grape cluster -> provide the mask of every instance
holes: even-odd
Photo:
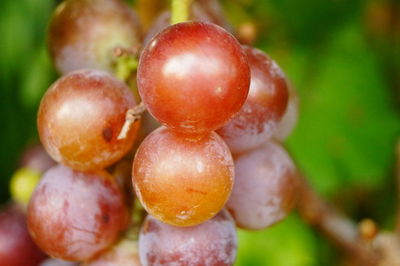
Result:
[[[163,12],[144,36],[141,32],[138,17],[130,7],[120,0],[65,0],[56,10],[50,22],[48,37],[49,48],[54,64],[62,75],[46,92],[40,104],[37,121],[40,140],[45,150],[57,164],[41,153],[31,155],[45,162],[38,169],[42,176],[27,205],[27,226],[31,236],[40,249],[53,258],[45,261],[41,265],[71,265],[75,262],[85,265],[233,265],[237,251],[236,226],[246,229],[264,229],[284,219],[296,204],[297,171],[289,155],[279,142],[288,136],[296,123],[298,104],[296,93],[289,85],[279,66],[265,53],[255,48],[243,45],[226,29],[222,19],[201,1],[192,3],[191,12],[193,21],[168,25],[170,13]],[[115,71],[130,60],[134,62],[137,56],[134,52],[143,43],[135,73],[135,66],[125,80],[115,77]],[[13,211],[5,210],[0,215],[0,238],[6,233],[2,228],[7,221],[2,217]],[[29,264],[35,265],[45,257],[38,251]],[[9,260],[0,246],[0,261]],[[132,78],[138,82],[132,87]],[[151,116],[142,113],[145,108]],[[127,60],[120,60],[121,53]],[[135,96],[136,89],[141,98]]]

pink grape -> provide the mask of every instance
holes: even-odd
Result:
[[[277,124],[285,112],[288,100],[288,85],[285,76],[279,67],[271,58],[261,51],[247,46],[242,46],[247,56],[251,71],[251,81],[249,94],[245,103],[239,112],[223,127],[217,131],[227,143],[233,153],[237,153],[252,149],[261,145],[271,138],[277,127]]]
[[[28,227],[33,238],[40,248],[53,257],[69,261],[79,261],[89,259],[110,246],[127,226],[128,222],[128,210],[124,200],[123,192],[112,176],[104,171],[90,172],[85,173],[76,171],[61,165],[57,165],[46,172],[33,194],[28,207]]]
[[[228,212],[224,210],[213,218],[199,225],[191,227],[177,227],[165,224],[150,216],[147,217],[142,226],[139,237],[139,250],[140,260],[143,266],[152,265],[173,265],[180,266],[189,265],[194,266],[229,265],[233,265],[236,256],[237,242],[236,228]]]
[[[276,223],[285,218],[295,205],[298,182],[297,170],[290,157],[286,151],[278,144],[274,142],[268,142],[261,147],[239,155],[235,158],[235,182],[232,194],[226,206],[236,221],[237,225],[243,228],[256,230],[263,229]]]

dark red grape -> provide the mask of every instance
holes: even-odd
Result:
[[[84,170],[99,169],[110,165],[125,155],[132,146],[137,134],[139,123],[135,122],[131,127],[125,139],[117,139],[125,122],[127,110],[134,107],[136,103],[132,94],[128,87],[109,73],[97,70],[79,70],[64,76],[54,83],[44,96],[39,107],[38,120],[39,135],[42,143],[53,159],[75,169]]]
[[[132,177],[136,193],[146,210],[155,217],[166,223],[179,226],[189,226],[201,223],[209,219],[221,210],[230,195],[233,184],[233,160],[228,148],[221,138],[214,132],[198,140],[186,139],[178,136],[168,128],[161,127],[148,136],[139,147],[134,160]]]
[[[234,116],[226,125],[217,131],[227,143],[233,153],[237,153],[257,147],[266,142],[273,134],[278,122],[285,112],[288,100],[288,85],[285,76],[277,64],[269,57],[264,53],[254,48],[242,46],[247,56],[251,71],[251,81],[249,93],[246,101],[239,113]]]
[[[138,70],[138,89],[144,103],[151,114],[162,123],[175,131],[187,134],[205,134],[222,126],[240,109],[247,97],[250,79],[250,73],[246,58],[237,40],[225,30],[216,25],[198,22],[187,22],[173,25],[165,29],[152,40],[145,48],[140,58]]]
[[[124,200],[123,193],[113,177],[104,171],[85,173],[76,171],[61,165],[57,165],[46,172],[33,194],[28,207],[28,225],[31,235],[40,248],[53,257],[69,261],[79,261],[88,259],[109,247],[126,227],[128,223],[128,210]]]
[[[235,158],[235,182],[232,194],[227,204],[228,209],[234,218],[238,226],[247,229],[262,229],[272,225],[280,221],[285,218],[295,205],[298,185],[298,178],[296,168],[287,152],[278,144],[274,142],[268,142],[260,148],[241,154]]]
[[[165,224],[150,216],[147,217],[141,229],[139,237],[139,253],[141,262],[143,266],[152,265],[169,265],[182,266],[190,265],[192,266],[233,265],[236,255],[237,243],[236,228],[228,212],[224,210],[213,218],[199,225],[185,228],[172,226]]]
[[[104,70],[111,70],[111,66],[113,58],[113,48],[120,47],[130,48],[136,46],[140,43],[140,29],[137,15],[124,1],[118,0],[66,0],[59,5],[54,14],[50,22],[48,34],[48,44],[50,52],[56,67],[61,73],[65,74],[72,71],[85,68],[92,68]]]
[[[0,210],[0,265],[5,266],[36,266],[47,256],[35,245],[30,236],[27,228],[25,215],[19,206],[15,205],[9,205]]]

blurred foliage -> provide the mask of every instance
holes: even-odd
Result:
[[[288,148],[301,169],[319,191],[332,200],[345,212],[357,219],[368,216],[378,221],[384,226],[391,226],[394,215],[394,144],[400,132],[399,104],[400,86],[400,28],[399,3],[395,0],[361,1],[329,0],[325,1],[315,0],[224,0],[225,13],[234,26],[250,21],[257,25],[258,33],[256,45],[271,55],[280,64],[300,94],[301,110],[298,126],[287,142]],[[0,80],[1,92],[0,116],[4,124],[1,131],[2,146],[0,150],[0,201],[4,202],[9,199],[8,182],[18,165],[18,158],[26,146],[37,141],[36,124],[36,112],[41,96],[56,77],[45,47],[46,24],[57,1],[47,0],[2,0],[0,12]],[[339,263],[331,246],[294,214],[281,224],[260,232],[239,231],[240,245],[237,265],[335,265]]]

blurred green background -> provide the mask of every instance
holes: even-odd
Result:
[[[356,221],[368,217],[374,219],[382,229],[391,229],[394,223],[396,194],[394,177],[396,140],[400,135],[400,3],[396,0],[328,0],[269,0],[224,0],[223,4],[226,15],[234,26],[250,21],[256,25],[258,30],[256,45],[271,55],[281,66],[299,93],[301,110],[298,125],[286,144],[294,159],[316,189],[341,210]],[[50,15],[57,3],[53,0],[2,0],[0,12],[0,116],[4,124],[1,129],[0,170],[0,202],[5,203],[9,198],[8,183],[11,176],[18,166],[18,158],[28,145],[37,142],[36,113],[41,96],[57,76],[48,57],[45,42],[46,26]],[[237,265],[337,265],[343,263],[337,251],[322,237],[307,225],[294,213],[281,224],[260,232],[239,232],[240,242]]]

